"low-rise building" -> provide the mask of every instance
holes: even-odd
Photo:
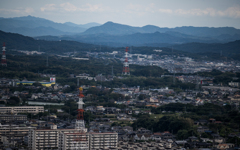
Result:
[[[0,107],[0,113],[32,113],[36,114],[42,112],[44,112],[44,107],[42,106],[15,106],[13,107]]]
[[[27,119],[27,115],[0,115],[0,121],[4,121],[8,122],[13,121],[26,121]]]

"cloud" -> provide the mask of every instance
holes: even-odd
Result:
[[[125,8],[125,12],[138,14],[141,15],[148,13],[167,13],[169,14],[173,12],[173,10],[169,9],[161,9],[160,7],[160,9],[156,7],[157,6],[153,3],[150,3],[150,4],[143,6],[145,5],[135,4],[131,4],[127,5],[126,10]]]
[[[34,12],[34,9],[29,7],[25,8],[21,8],[15,9],[6,9],[2,8],[1,7],[0,12],[4,14],[8,14],[15,13],[24,15],[25,14],[30,14]]]
[[[217,12],[219,16],[223,16],[236,18],[240,18],[240,6],[233,6],[235,7],[230,7],[224,11],[219,11]]]
[[[175,10],[175,13],[181,15],[185,15],[200,16],[207,15],[212,16],[216,16],[217,14],[216,15],[216,10],[212,8],[208,8],[204,9],[193,9],[187,10],[179,9]]]
[[[47,4],[43,7],[41,7],[41,11],[53,11],[70,12],[76,12],[80,11],[85,12],[100,12],[106,10],[107,10],[107,8],[103,8],[102,5],[98,4],[94,5],[88,3],[80,6],[79,7],[71,3],[67,2],[66,3],[58,4],[60,5],[51,4]]]
[[[182,15],[199,16],[209,16],[216,17],[214,16],[227,17],[236,18],[240,18],[240,6],[233,6],[235,7],[230,7],[225,10],[217,10],[213,8],[199,9],[189,9],[191,10],[178,9],[174,11],[175,14]]]
[[[134,4],[130,3],[132,4],[127,5],[125,9],[124,8],[124,12],[131,14],[137,15],[141,16],[147,14],[145,13],[164,14],[168,14],[186,16],[202,16],[221,17],[240,18],[240,7],[239,5],[232,7],[230,7],[224,10],[219,10],[212,8],[198,9],[200,8],[188,9],[177,9],[161,8],[155,7],[157,6],[153,3],[151,3],[147,5]]]
[[[80,11],[93,12],[101,12],[109,9],[105,8],[100,4],[93,5],[91,4],[86,4],[81,7],[77,9]]]
[[[40,8],[41,11],[55,11],[57,9],[55,4],[46,4],[45,6]]]
[[[170,9],[158,9],[157,11],[161,13],[166,13],[171,14],[173,11]]]
[[[79,10],[78,9],[76,6],[68,2],[66,3],[60,4],[60,7],[66,11],[70,11],[71,12]]]

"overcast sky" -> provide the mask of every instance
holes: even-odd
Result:
[[[47,19],[60,23],[71,22],[78,24],[83,24],[91,22],[104,23],[108,21],[134,26],[155,25],[161,27],[197,26],[220,27],[230,26],[240,29],[240,0],[67,0],[0,0],[0,17],[8,18],[11,17],[17,17],[30,15]]]

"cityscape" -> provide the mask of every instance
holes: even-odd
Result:
[[[189,0],[166,2],[156,0],[144,1],[131,1],[113,2],[109,0],[91,1],[43,1],[35,2],[24,0],[20,3],[16,0],[10,2],[1,2],[0,11],[0,42],[2,42],[0,72],[0,150],[166,150],[235,150],[240,149],[240,48],[240,29],[239,22],[240,2],[232,0],[227,2],[222,0],[204,1]]]

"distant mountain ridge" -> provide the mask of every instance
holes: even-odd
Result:
[[[197,27],[187,26],[172,28],[162,28],[155,26],[151,25],[147,25],[142,27],[134,27],[111,22],[106,22],[106,23],[100,26],[93,27],[88,29],[85,32],[81,33],[85,35],[88,34],[99,34],[101,33],[113,35],[127,35],[135,33],[151,33],[158,32],[162,33],[169,32],[176,32],[188,35],[200,37],[210,37],[219,36],[223,34],[233,35],[238,34],[240,34],[240,30],[232,27],[221,27],[217,28],[209,27]]]
[[[36,39],[53,40],[66,40],[77,41],[86,43],[95,44],[105,45],[118,47],[119,46],[132,46],[171,45],[189,43],[195,42],[202,43],[226,43],[231,41],[240,40],[240,29],[236,29],[232,27],[221,27],[217,28],[211,27],[196,27],[188,26],[172,28],[161,28],[157,26],[152,25],[148,25],[141,27],[135,27],[112,22],[107,22],[101,25],[97,23],[90,23],[83,25],[79,25],[69,22],[63,23],[63,24],[44,19],[31,16],[25,16],[27,17],[7,18],[0,18],[0,30],[7,32],[18,33],[27,36],[35,37]]]
[[[28,36],[37,36],[52,35],[56,36],[63,35],[69,35],[84,32],[87,28],[99,25],[101,25],[96,23],[91,23],[83,25],[79,25],[71,23],[63,23],[65,24],[60,23],[56,23],[52,21],[46,19],[30,16],[25,16],[25,17],[5,18],[0,18],[0,30],[7,32],[17,33],[22,34]],[[36,31],[40,28],[41,32]]]

